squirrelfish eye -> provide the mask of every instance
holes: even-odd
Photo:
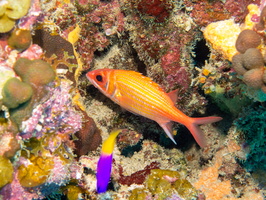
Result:
[[[97,75],[96,78],[97,81],[102,82],[103,80],[102,76],[101,75]]]

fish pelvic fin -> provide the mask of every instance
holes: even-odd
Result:
[[[172,124],[173,122],[171,121],[167,121],[169,122],[163,122],[165,123],[159,122],[157,122],[163,129],[167,135],[174,143],[175,145],[176,143],[176,142],[173,137],[172,128]]]
[[[194,118],[190,118],[190,123],[188,124],[186,124],[186,126],[189,130],[200,147],[204,148],[205,146],[206,148],[207,142],[206,144],[206,139],[203,132],[199,126],[200,125],[212,123],[217,122],[223,119],[221,117],[217,117],[213,116],[211,117]]]

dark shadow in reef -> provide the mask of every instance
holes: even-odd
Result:
[[[195,46],[193,50],[193,51],[195,55],[196,56],[192,56],[192,57],[194,61],[196,66],[201,68],[201,67],[205,65],[205,61],[207,61],[210,57],[210,50],[208,46],[206,45],[206,41],[204,38],[196,42]]]

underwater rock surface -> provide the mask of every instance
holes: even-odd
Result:
[[[45,1],[37,0],[4,0],[0,5],[0,199],[16,200],[43,199],[66,199],[70,200],[85,199],[130,199],[134,200],[157,199],[177,200],[181,199],[232,200],[266,199],[266,129],[265,125],[266,113],[266,68],[265,1],[253,0],[176,1],[168,0],[54,0]],[[155,122],[143,117],[126,112],[95,88],[85,76],[88,71],[103,68],[130,70],[142,73],[161,86],[166,93],[174,92],[175,106],[190,117],[218,116],[224,118],[220,122],[201,126],[207,140],[207,145],[204,149],[199,147],[190,133],[182,124],[172,123],[175,144],[168,138],[161,127]],[[113,152],[111,176],[106,193],[97,194],[96,186],[96,172],[102,144],[114,129],[121,129]]]

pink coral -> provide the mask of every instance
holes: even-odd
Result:
[[[17,172],[15,172],[13,181],[12,182],[12,183],[5,186],[1,189],[0,193],[3,197],[3,199],[14,200],[20,200],[37,199],[42,199],[45,197],[37,193],[33,193],[29,191],[28,191],[23,187],[21,186],[17,176]]]
[[[55,88],[50,88],[51,97],[44,103],[39,105],[34,109],[32,113],[32,117],[25,121],[24,121],[22,125],[23,129],[21,135],[23,138],[40,137],[47,132],[53,131],[59,134],[66,134],[64,133],[72,134],[76,132],[81,129],[82,119],[80,114],[72,107],[71,94],[69,94],[70,87],[70,83],[65,81],[61,81],[61,85]]]

